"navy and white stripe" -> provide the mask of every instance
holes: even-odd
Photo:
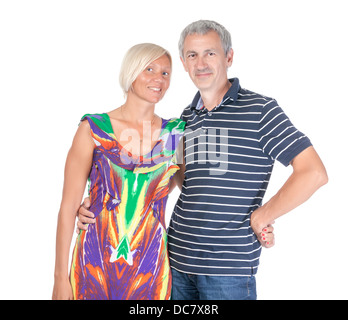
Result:
[[[231,79],[232,85],[220,105],[210,111],[200,105],[200,96],[198,92],[191,105],[184,110],[181,119],[187,123],[185,131],[185,161],[186,167],[184,184],[173,213],[168,231],[168,244],[171,266],[181,272],[204,275],[225,275],[238,276],[256,274],[258,265],[261,247],[250,226],[250,214],[262,205],[262,200],[266,191],[275,159],[287,166],[296,155],[311,145],[309,139],[294,127],[275,100],[241,88],[239,84],[239,79]]]

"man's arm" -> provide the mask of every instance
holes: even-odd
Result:
[[[265,225],[269,225],[278,218],[300,205],[310,198],[319,188],[328,182],[328,177],[324,165],[313,147],[308,147],[293,159],[291,164],[293,168],[293,172],[289,178],[282,187],[266,204],[254,211],[251,217],[251,225],[255,233],[259,237],[261,237],[262,229]]]

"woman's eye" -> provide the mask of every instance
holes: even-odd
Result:
[[[167,72],[163,72],[164,77],[165,76],[169,76],[169,73]]]
[[[152,72],[153,70],[153,68],[149,68],[151,67],[147,68],[147,71]]]

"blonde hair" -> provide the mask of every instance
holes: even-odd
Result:
[[[157,45],[150,43],[141,43],[143,44],[138,44],[130,48],[126,54],[123,60],[121,67],[119,79],[120,85],[126,97],[133,83],[136,79],[140,73],[144,71],[148,65],[162,56],[166,54],[169,59],[172,65],[172,61],[170,53],[165,49]]]

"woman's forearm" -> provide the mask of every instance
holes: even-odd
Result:
[[[58,217],[57,231],[56,242],[56,259],[54,275],[56,279],[64,280],[62,279],[68,279],[69,273],[69,256],[71,244],[72,237],[74,230],[76,214],[72,212],[68,212],[63,209],[60,209]]]

